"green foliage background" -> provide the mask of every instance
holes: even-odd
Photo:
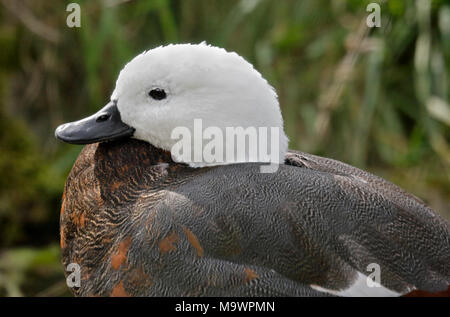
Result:
[[[206,41],[238,53],[253,63],[277,90],[292,148],[338,159],[368,170],[397,184],[420,197],[446,218],[450,219],[450,151],[448,146],[450,134],[449,78],[450,72],[450,0],[399,0],[377,1],[381,6],[381,28],[368,28],[366,6],[371,1],[317,0],[182,0],[107,0],[75,1],[81,5],[81,28],[66,27],[66,6],[70,1],[0,0],[0,296],[53,296],[68,295],[59,259],[58,228],[60,200],[65,179],[81,148],[60,143],[54,139],[53,133],[58,124],[80,118],[101,108],[109,98],[119,71],[130,58],[144,50],[169,43]]]

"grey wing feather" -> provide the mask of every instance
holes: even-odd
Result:
[[[348,260],[361,270],[361,258],[372,259],[376,263],[378,253],[379,260],[383,259],[384,264],[389,270],[389,281],[397,281],[398,285],[393,287],[400,290],[402,285],[430,291],[437,291],[446,290],[450,282],[450,231],[448,222],[439,216],[422,201],[413,195],[406,192],[397,186],[381,178],[347,164],[334,160],[296,151],[290,151],[286,158],[286,163],[292,165],[332,174],[336,182],[343,189],[350,199],[363,204],[360,213],[368,217],[361,217],[360,225],[355,232],[344,234],[339,237],[343,244],[357,252],[349,254]],[[379,213],[379,217],[371,218],[364,207],[364,202],[376,207],[374,211]],[[383,245],[385,250],[377,250],[378,245]]]
[[[210,169],[182,184],[168,188],[157,206],[150,207],[149,221],[155,225],[150,231],[159,235],[150,241],[144,233],[134,235],[143,238],[140,249],[143,261],[147,261],[149,266],[160,266],[171,275],[160,275],[161,285],[171,285],[172,294],[186,294],[193,280],[201,280],[202,289],[195,294],[233,294],[237,296],[286,295],[290,296],[307,295],[316,296],[321,293],[311,289],[311,284],[332,290],[343,290],[353,284],[357,271],[367,275],[367,265],[374,262],[381,266],[381,285],[399,293],[405,293],[415,288],[427,291],[445,290],[450,281],[450,227],[446,222],[420,201],[387,181],[342,163],[296,152],[289,152],[286,165],[281,165],[277,173],[259,173],[259,164],[242,164],[222,166]],[[177,249],[165,255],[163,263],[158,252],[151,244],[172,233],[179,237]],[[253,279],[245,275],[249,268],[257,278]],[[201,246],[201,257],[197,249]],[[164,290],[157,294],[167,294]]]

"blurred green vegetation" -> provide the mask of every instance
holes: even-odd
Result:
[[[66,23],[68,1],[53,2],[41,0],[26,1],[0,0],[0,296],[58,296],[67,294],[59,258],[59,210],[64,181],[81,148],[60,143],[54,139],[53,132],[58,124],[80,118],[100,108],[109,98],[119,71],[129,59],[140,52],[163,44],[185,42],[197,43],[204,41],[237,52],[253,63],[277,90],[292,148],[338,159],[373,172],[399,185],[423,199],[446,218],[450,219],[450,151],[448,146],[450,134],[449,78],[450,72],[450,0],[333,1],[323,0],[280,1],[266,0],[138,0],[72,1],[81,4],[81,28],[67,28]],[[365,23],[367,15],[366,6],[370,2],[381,3],[381,28],[368,28]]]

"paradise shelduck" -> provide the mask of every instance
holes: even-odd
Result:
[[[137,56],[121,70],[110,103],[97,113],[85,119],[57,127],[56,137],[69,143],[88,144],[81,152],[66,182],[62,203],[60,226],[63,266],[75,263],[81,268],[81,283],[72,289],[75,295],[87,296],[395,296],[425,292],[444,292],[450,284],[450,224],[419,199],[385,180],[339,161],[287,149],[288,140],[283,131],[283,123],[276,93],[255,68],[238,55],[210,45],[179,44],[155,48]],[[259,140],[268,141],[270,136],[259,128],[279,128],[279,133],[271,134],[268,149],[277,153],[263,158],[250,151],[251,141],[247,142],[244,155],[214,161],[196,154],[210,142],[214,133],[224,135],[227,127],[256,128]],[[214,127],[208,138],[196,141],[194,132],[189,152],[173,151],[179,140],[172,133],[178,126],[193,130],[197,119],[202,119],[203,127]],[[226,140],[223,149],[215,148],[215,155],[236,145]],[[269,165],[276,169],[263,172]]]

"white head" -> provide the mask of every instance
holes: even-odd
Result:
[[[163,46],[145,52],[132,59],[121,71],[111,98],[117,105],[122,122],[135,129],[133,137],[150,143],[155,146],[172,152],[172,157],[177,161],[182,161],[192,166],[216,165],[247,161],[283,162],[288,140],[283,129],[283,123],[276,92],[253,66],[235,53],[231,53],[219,48],[201,43],[197,45],[185,44]],[[268,159],[253,155],[247,148],[245,157],[224,158],[224,162],[186,161],[186,157],[172,150],[179,140],[171,137],[174,130],[178,127],[185,127],[192,131],[192,153],[200,147],[204,148],[210,140],[206,139],[195,143],[194,119],[202,119],[202,128],[215,127],[223,132],[226,147],[234,147],[226,137],[226,127],[240,127],[244,128],[275,127],[279,129],[279,135],[267,136],[257,134],[268,146],[267,152],[276,150],[278,154]],[[271,146],[274,136],[276,136],[278,148]]]

